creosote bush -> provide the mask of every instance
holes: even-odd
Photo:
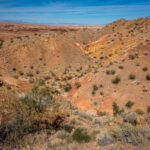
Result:
[[[147,78],[145,79],[150,81],[150,75],[149,73],[146,77]]]
[[[120,77],[116,76],[118,77],[115,77],[112,81],[113,84],[117,84],[121,81]]]
[[[150,106],[147,107],[147,112],[150,113]]]
[[[129,59],[132,60],[134,60],[135,56],[133,55],[129,55]]]
[[[97,91],[98,90],[98,86],[97,85],[93,85],[93,91]]]
[[[149,68],[145,67],[144,66],[143,71],[147,71],[148,69]]]
[[[65,84],[67,85],[63,85],[63,88],[65,92],[69,92],[72,88],[72,87],[70,83]]]
[[[132,101],[128,101],[126,104],[127,109],[128,108],[131,108],[132,107],[134,103]]]
[[[125,68],[124,67],[120,65],[118,68],[121,69]]]
[[[113,102],[112,106],[113,108],[113,113],[114,115],[121,114],[123,111],[124,113],[124,110],[119,108],[119,107],[116,102]]]
[[[133,74],[130,74],[128,78],[131,80],[133,80],[137,77]]]

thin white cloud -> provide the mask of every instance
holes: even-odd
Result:
[[[72,12],[70,13],[80,13],[101,12],[106,12],[106,11],[114,13],[112,12],[115,11],[120,11],[121,14],[124,9],[124,11],[129,10],[134,10],[132,11],[134,14],[134,11],[143,11],[150,10],[150,4],[148,5],[138,5],[140,4],[132,5],[122,5],[104,6],[87,6],[77,7],[73,7],[63,4],[47,6],[35,7],[22,7],[4,8],[0,8],[0,12],[3,13],[35,13],[57,13],[61,12],[66,13]]]

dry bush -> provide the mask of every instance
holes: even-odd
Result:
[[[49,97],[45,97],[40,93],[25,93],[27,94],[23,94],[18,98],[16,98],[16,100],[10,102],[7,106],[7,111],[9,112],[6,117],[6,115],[4,115],[6,110],[1,110],[1,118],[4,118],[1,120],[0,129],[0,141],[3,142],[12,142],[16,141],[21,138],[25,135],[34,132],[44,129],[51,129],[51,128],[55,129],[59,127],[64,120],[64,116],[61,112],[57,111],[57,113],[53,108],[56,103],[54,100]]]

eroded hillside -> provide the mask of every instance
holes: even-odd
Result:
[[[129,149],[141,149],[143,143],[148,150],[149,146],[149,132],[150,92],[150,17],[127,21],[129,20],[121,19],[105,26],[54,26],[28,25],[0,23],[0,102],[2,127],[0,129],[0,141],[16,139],[12,136],[14,132],[18,132],[17,136],[20,137],[21,141],[17,139],[23,150],[25,144],[30,145],[30,149],[37,149],[36,145],[42,149],[87,149],[99,149],[99,145],[101,149],[123,149],[124,142]],[[36,140],[32,141],[34,148],[28,143],[27,136],[33,139],[33,135]],[[5,149],[10,149],[9,145],[5,144]],[[20,130],[20,125],[24,130]],[[28,133],[33,133],[32,137]],[[86,143],[81,145],[76,143]],[[43,141],[39,142],[40,137]],[[90,143],[89,147],[87,146],[89,141]],[[17,124],[17,128],[13,128]],[[37,131],[41,132],[40,135]],[[132,135],[126,134],[126,132]]]

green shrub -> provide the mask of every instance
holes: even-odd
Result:
[[[100,91],[100,95],[104,95],[104,92]]]
[[[98,86],[97,85],[93,85],[93,91],[97,91],[98,90]]]
[[[118,68],[121,69],[125,68],[124,67],[120,65]]]
[[[150,106],[147,107],[147,112],[150,113]]]
[[[69,92],[72,88],[71,84],[69,83],[67,83],[67,84],[63,86],[65,92]]]
[[[130,74],[128,78],[132,80],[133,80],[137,77],[133,74]]]
[[[88,134],[87,130],[83,128],[79,128],[75,129],[74,133],[73,131],[72,139],[77,142],[80,143],[86,143],[90,141],[91,139],[89,135]]]
[[[0,48],[2,48],[4,41],[5,40],[0,40]]]
[[[148,69],[149,68],[145,67],[144,66],[143,71],[147,71]]]
[[[16,68],[11,69],[15,72],[16,72]]]
[[[117,72],[114,70],[106,70],[106,74],[109,75],[113,75]]]
[[[103,85],[101,83],[99,87],[102,88],[103,88]]]
[[[45,85],[45,81],[42,79],[40,78],[36,80],[35,84],[39,85],[37,86],[41,86]]]
[[[27,75],[29,77],[33,77],[33,73],[32,72],[28,72]]]
[[[36,74],[40,74],[40,71],[38,70],[36,70]]]
[[[19,73],[22,77],[24,74],[24,73],[20,71]]]
[[[136,57],[134,55],[130,55],[128,56],[130,60],[132,60]]]
[[[118,77],[114,77],[116,78],[112,80],[113,85],[114,84],[118,84],[121,80],[120,77],[116,76]]]
[[[111,75],[113,75],[117,72],[115,70],[111,70]]]
[[[120,109],[119,108],[119,107],[116,102],[113,102],[112,106],[113,108],[113,113],[116,114],[118,113]]]
[[[119,108],[119,107],[116,102],[113,102],[112,106],[113,108],[113,113],[114,115],[121,114],[123,111],[124,113],[124,110]]]
[[[149,73],[146,77],[147,78],[145,79],[150,81],[150,75]]]
[[[16,75],[14,75],[13,78],[17,79],[20,78]]]
[[[31,64],[30,69],[34,69],[34,66],[32,65]]]
[[[109,75],[110,75],[110,70],[106,70],[106,74]]]
[[[128,101],[126,104],[127,109],[128,108],[131,108],[132,107],[134,103],[132,101]]]

